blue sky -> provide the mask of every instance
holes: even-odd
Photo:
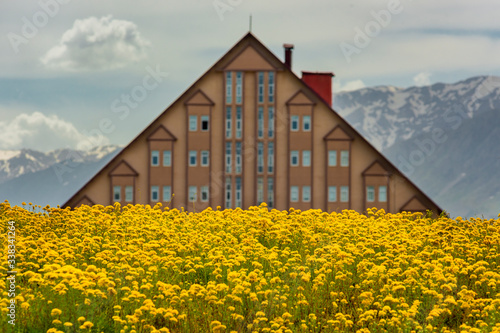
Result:
[[[206,0],[165,1],[95,0],[6,0],[0,6],[0,149],[30,148],[45,151],[61,148],[76,148],[87,149],[96,144],[127,144],[245,34],[249,28],[249,15],[252,14],[252,32],[279,57],[283,56],[282,43],[294,43],[293,69],[299,76],[301,71],[334,71],[334,92],[378,85],[406,86],[456,82],[477,75],[500,75],[500,22],[496,17],[500,10],[500,3],[494,0],[464,1],[383,0],[337,1],[320,0],[316,1]],[[123,99],[133,93],[138,97],[137,103]]]

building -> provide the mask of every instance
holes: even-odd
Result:
[[[331,108],[332,96],[332,73],[302,72],[302,79],[291,72],[293,44],[285,44],[285,62],[281,61],[249,32],[71,198],[63,205],[73,207],[83,204],[153,204],[160,202],[171,207],[200,211],[208,207],[244,208],[266,202],[270,208],[285,209],[292,207],[303,210],[312,208],[333,211],[348,209],[362,211],[372,207],[384,208],[388,212],[433,210],[440,213],[440,208],[399,171]]]

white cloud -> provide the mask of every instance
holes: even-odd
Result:
[[[430,78],[431,74],[432,73],[426,72],[422,72],[413,77],[413,81],[415,86],[426,86],[431,84]]]
[[[338,91],[340,92],[343,91],[351,91],[361,89],[366,87],[363,81],[359,79],[351,81],[348,82],[344,85],[340,85],[340,82],[339,85],[340,87]]]
[[[123,20],[113,19],[111,15],[99,18],[92,17],[74,22],[73,27],[64,33],[58,45],[51,48],[41,59],[42,63],[49,67],[75,71],[86,70],[104,70],[124,67],[129,64],[140,60],[145,57],[145,52],[146,48],[150,43],[141,36],[135,23]]]
[[[43,151],[47,151],[59,148],[64,148],[89,149],[97,145],[109,144],[108,138],[102,136],[93,136],[84,134],[77,130],[74,125],[60,118],[55,115],[47,116],[40,112],[34,112],[31,114],[23,113],[17,116],[11,122],[0,122],[0,149],[15,149],[28,148]]]

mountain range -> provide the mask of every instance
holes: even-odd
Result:
[[[31,202],[42,207],[46,205],[54,206],[61,205],[80,188],[99,170],[107,163],[123,148],[116,145],[108,145],[95,147],[87,151],[68,149],[60,149],[49,152],[41,152],[28,149],[0,151],[0,201],[8,200],[11,205],[21,206],[23,202]]]
[[[402,88],[390,86],[369,87],[354,91],[335,93],[332,107],[422,190],[452,216],[496,218],[500,211],[500,77],[482,76],[472,78],[452,84],[437,83],[429,86]],[[53,206],[61,205],[121,150],[120,146],[111,145],[94,148],[88,151],[61,149],[45,153],[27,149],[0,151],[0,201],[8,199],[11,204],[20,205],[24,202],[32,202],[42,206],[49,204]]]
[[[372,87],[348,92],[341,92],[334,95],[333,108],[419,187],[452,216],[496,218],[500,211],[500,77],[488,76],[479,76],[452,84],[437,83],[429,86],[402,88],[387,86]]]

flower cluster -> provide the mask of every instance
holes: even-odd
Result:
[[[206,210],[194,213],[147,205],[82,206],[73,210],[47,207],[27,209],[1,203],[0,208],[1,231],[7,235],[7,221],[16,221],[17,321],[14,330],[20,332],[118,332],[122,333],[215,332],[481,332],[500,331],[500,220],[432,218],[418,213],[387,214],[382,210],[369,209],[365,215],[352,211],[328,213],[317,210],[269,210],[265,204],[245,210]],[[9,303],[6,280],[0,281],[0,308],[4,316]],[[0,274],[7,275],[7,264],[5,259],[0,266]],[[0,326],[2,332],[12,328],[2,319]],[[2,248],[7,249],[7,237],[1,237]]]

